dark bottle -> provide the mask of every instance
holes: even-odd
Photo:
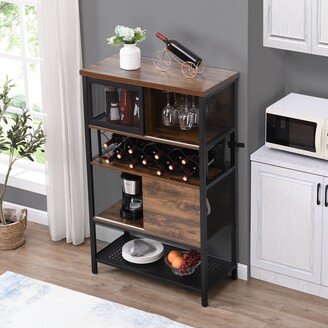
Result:
[[[115,158],[115,155],[111,155],[107,157],[104,157],[105,162],[106,164],[110,164]]]
[[[130,155],[134,155],[141,151],[145,148],[146,142],[142,140],[136,139],[132,139],[129,145],[128,146],[128,152]]]
[[[125,138],[121,140],[119,141],[121,142],[117,143],[116,147],[113,152],[116,156],[117,159],[123,159],[125,157],[127,150],[127,144],[131,143],[130,142],[129,138]]]
[[[132,160],[130,164],[129,163],[129,168],[132,169],[136,167],[137,165],[137,161],[136,160]]]
[[[185,182],[191,181],[189,180],[193,177],[199,176],[198,175],[199,170],[197,166],[192,166],[187,169],[185,169],[185,171],[182,176],[182,180]]]
[[[164,35],[157,31],[156,35],[159,39],[166,43],[167,47],[167,49],[182,60],[186,62],[188,61],[193,63],[197,66],[198,66],[202,63],[202,59],[200,57],[184,46],[179,42],[175,40],[170,40]]]
[[[111,139],[110,139],[103,144],[103,148],[109,148],[111,145],[119,143],[124,139],[124,137],[116,135],[117,134],[113,134]]]
[[[157,169],[156,173],[158,176],[162,176],[164,174],[165,170],[166,169],[162,166],[161,166]]]
[[[142,151],[140,157],[141,162],[143,165],[147,165],[151,162],[152,158],[151,156],[146,153]]]
[[[170,171],[174,171],[177,167],[178,169],[179,164],[177,163],[179,162],[173,161],[169,163],[168,167]]]
[[[121,89],[120,92],[120,104],[119,102],[120,108],[120,114],[121,124],[126,125],[132,125],[133,121],[133,108],[131,98],[131,91],[125,89]]]
[[[116,153],[116,157],[119,159],[123,159],[125,155],[125,150],[124,149],[122,150],[118,150]]]
[[[191,162],[193,161],[197,161],[198,157],[199,157],[199,153],[195,151],[188,151],[190,152],[185,152],[185,153],[181,158],[181,164],[183,165],[187,165]]]
[[[158,151],[154,153],[154,157],[156,160],[160,160],[163,156],[164,154],[165,153],[161,150]]]

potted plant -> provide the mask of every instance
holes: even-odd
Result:
[[[107,39],[108,40],[108,44],[116,46],[124,45],[124,47],[120,49],[120,68],[124,70],[135,70],[141,68],[141,58],[140,49],[135,45],[139,42],[145,40],[146,36],[146,31],[141,29],[140,27],[134,28],[126,27],[121,25],[117,25],[115,29],[115,35]]]
[[[0,152],[6,152],[8,155],[8,166],[3,185],[0,189],[0,250],[9,250],[19,248],[25,241],[25,232],[27,220],[27,209],[20,210],[10,209],[3,207],[4,197],[7,190],[8,182],[11,171],[14,165],[19,159],[24,158],[34,161],[33,154],[44,144],[46,139],[42,127],[42,122],[35,128],[32,127],[33,123],[28,110],[23,110],[21,114],[6,114],[7,110],[10,105],[12,99],[9,94],[14,85],[11,81],[7,78],[0,93]]]

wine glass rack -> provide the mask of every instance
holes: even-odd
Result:
[[[180,75],[180,64],[172,62],[170,72],[158,72],[151,58],[142,58],[142,68],[137,71],[124,71],[120,69],[118,56],[112,56],[96,64],[83,69],[79,72],[83,76],[87,169],[88,179],[92,272],[96,274],[100,263],[131,271],[200,292],[202,306],[208,306],[208,292],[212,285],[228,274],[235,280],[237,276],[236,229],[236,170],[237,166],[236,153],[237,142],[236,119],[236,100],[238,73],[206,67],[201,78],[189,79]],[[131,220],[120,217],[121,201],[111,204],[98,214],[95,210],[97,185],[93,173],[95,167],[138,175],[142,177],[143,219]],[[175,276],[165,264],[163,258],[154,264],[140,265],[128,263],[121,257],[121,249],[125,242],[141,236],[147,236],[163,242],[166,254],[173,249],[183,250],[192,249],[200,250],[201,264],[192,275],[184,277]],[[179,130],[179,124],[164,126],[161,117],[161,111],[167,103],[168,93],[172,93],[171,99],[184,98],[186,105],[189,97],[199,109],[199,124],[188,131]],[[123,235],[98,252],[96,229],[99,224],[111,228],[119,229]]]

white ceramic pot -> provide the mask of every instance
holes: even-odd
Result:
[[[140,49],[135,45],[137,44],[124,44],[124,47],[120,49],[120,68],[124,70],[136,70],[140,68],[141,66],[141,56]]]

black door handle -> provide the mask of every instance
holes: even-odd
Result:
[[[321,185],[319,182],[317,185],[317,205],[320,205],[321,204],[320,199],[320,194],[319,196],[320,192]]]
[[[325,207],[328,207],[328,185],[326,185],[325,188]]]

